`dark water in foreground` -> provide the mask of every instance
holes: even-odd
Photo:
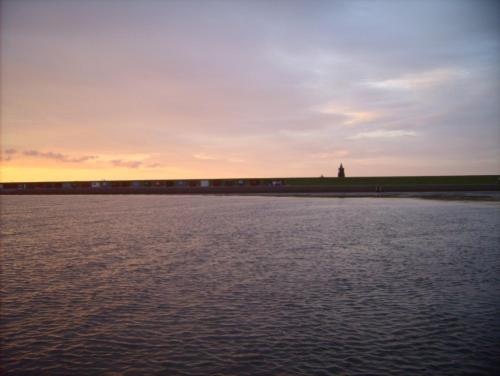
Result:
[[[500,326],[500,207],[498,203],[439,202],[413,199],[166,196],[2,196],[2,243],[1,298],[2,368],[8,373],[83,375],[93,374],[288,375],[367,374],[494,374],[499,372]]]

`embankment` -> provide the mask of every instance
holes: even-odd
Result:
[[[40,194],[44,195],[51,194],[65,195],[92,194],[275,194],[328,193],[378,193],[411,192],[466,192],[499,191],[500,187],[498,184],[467,184],[435,185],[418,184],[414,185],[385,185],[381,186],[375,185],[292,185],[270,186],[232,186],[210,187],[136,187],[76,188],[67,189],[61,188],[8,189],[0,191],[0,194],[13,195],[33,195]]]

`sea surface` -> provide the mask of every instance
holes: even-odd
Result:
[[[500,374],[500,204],[495,202],[459,202],[399,198],[338,198],[219,196],[5,196],[1,197],[1,373],[47,375],[423,375]]]

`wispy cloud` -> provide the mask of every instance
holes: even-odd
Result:
[[[8,149],[4,151],[3,152],[1,155],[1,160],[6,161],[10,161],[17,152],[17,150],[13,149]]]
[[[142,161],[130,161],[119,159],[114,159],[116,160],[111,160],[110,163],[115,167],[123,167],[132,169],[136,169],[144,165]]]
[[[204,153],[196,153],[192,155],[195,159],[204,160],[215,160],[220,159],[216,156]]]
[[[115,167],[135,169],[143,167],[148,168],[155,168],[164,167],[164,165],[160,163],[134,159],[123,159],[121,158],[109,159],[104,156],[90,155],[76,156],[72,156],[58,152],[48,151],[41,151],[32,149],[28,150],[18,150],[12,148],[2,151],[2,161],[9,161],[13,159],[24,158],[46,159],[64,163],[82,163],[91,161],[96,163],[110,165]]]
[[[234,156],[222,156],[205,153],[196,153],[192,155],[194,159],[196,159],[204,161],[220,161],[234,163],[240,163],[245,162],[245,160],[241,158]]]
[[[48,159],[66,163],[79,163],[97,159],[98,157],[94,155],[88,155],[76,157],[67,155],[62,153],[47,151],[32,150],[19,151],[15,149],[6,149],[2,154],[4,155],[2,159],[5,161],[8,161],[13,159],[15,155],[19,155],[28,157],[37,158]]]
[[[376,81],[370,81],[366,83],[367,86],[382,89],[401,89],[405,90],[416,89],[423,89],[430,88],[448,81],[462,77],[467,73],[462,70],[451,68],[446,69],[437,69],[418,73],[406,74],[398,78]]]
[[[329,104],[321,107],[317,110],[322,114],[335,115],[344,120],[339,121],[343,125],[355,125],[367,123],[372,121],[381,117],[381,114],[373,111],[367,111],[349,108],[340,107],[334,104]]]
[[[166,167],[162,164],[157,162],[148,162],[141,160],[132,160],[118,159],[114,159],[109,161],[109,162],[113,167],[124,168],[134,169],[143,168],[157,168]]]
[[[393,138],[406,137],[410,136],[412,137],[417,135],[416,131],[402,130],[374,130],[376,131],[362,132],[358,133],[355,135],[348,137],[348,139],[353,140],[359,139],[374,138]]]
[[[345,157],[349,155],[350,154],[349,150],[336,150],[334,151],[318,153],[313,154],[314,158],[321,159],[333,159],[341,157]]]

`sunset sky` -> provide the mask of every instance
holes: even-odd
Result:
[[[496,1],[262,1],[193,1],[43,1],[8,0],[1,3],[1,121],[2,181],[248,177],[335,175],[341,161],[350,176],[500,174],[500,3]]]

